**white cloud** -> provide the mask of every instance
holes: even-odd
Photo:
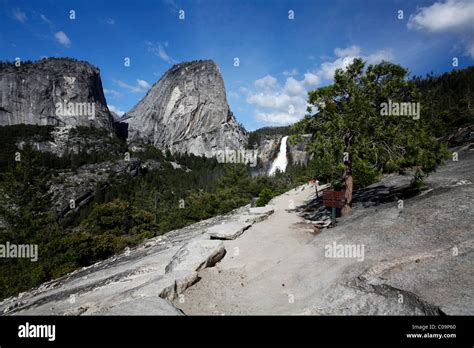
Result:
[[[57,42],[66,47],[70,47],[71,43],[70,39],[69,38],[63,31],[59,31],[54,34],[54,36]]]
[[[25,13],[19,9],[15,9],[13,12],[13,18],[22,23],[25,23],[27,21],[27,17]]]
[[[361,54],[360,53],[361,50],[359,46],[354,45],[346,48],[335,48],[334,51],[335,55],[338,57],[357,56]]]
[[[339,56],[336,60],[322,63],[317,73],[322,79],[327,80],[332,80],[334,76],[335,71],[338,69],[344,69],[353,62],[353,60],[358,57],[356,56]]]
[[[135,86],[130,85],[120,80],[116,80],[117,85],[133,93],[137,93],[140,92],[140,88]]]
[[[474,1],[470,0],[448,0],[444,2],[437,2],[428,7],[423,7],[418,10],[416,14],[411,16],[407,25],[411,29],[420,29],[432,32],[461,31],[474,28]]]
[[[119,116],[124,116],[122,115],[126,113],[122,110],[121,110],[113,105],[110,105],[109,103],[108,108],[111,112],[113,112]]]
[[[162,60],[170,64],[172,64],[176,63],[176,60],[174,59],[166,52],[165,47],[168,47],[168,42],[160,43],[153,43],[148,41],[144,43],[148,46],[148,51],[154,54]]]
[[[452,33],[460,35],[461,40],[465,46],[466,53],[472,58],[474,58],[474,1],[470,0],[448,0],[436,2],[430,6],[418,9],[417,13],[411,16],[407,24],[408,28],[427,32],[433,34]]]
[[[270,75],[266,75],[266,76],[262,78],[255,81],[254,83],[255,87],[259,90],[266,91],[274,90],[277,86],[277,79],[274,77]]]
[[[281,125],[286,125],[294,123],[298,121],[301,118],[295,114],[291,114],[284,112],[272,112],[264,113],[266,112],[261,112],[257,110],[255,114],[256,119],[270,125],[276,126]]]
[[[70,39],[65,32],[61,31],[56,31],[54,23],[45,15],[43,14],[39,14],[40,19],[49,26],[49,29],[55,40],[57,42],[63,46],[69,48],[72,44]]]
[[[111,98],[117,98],[122,96],[123,95],[119,92],[113,89],[104,89],[104,93],[111,96]]]
[[[334,78],[334,74],[337,69],[344,69],[353,62],[354,58],[360,58],[364,59],[367,63],[371,64],[375,64],[379,63],[384,60],[393,60],[394,56],[390,50],[386,49],[380,50],[366,56],[361,54],[361,47],[353,45],[347,48],[335,48],[334,53],[337,57],[334,61],[330,61],[322,63],[315,73],[319,77],[324,80],[330,81]]]
[[[291,95],[301,95],[302,93],[306,94],[307,88],[312,87],[310,86],[315,86],[320,83],[320,79],[315,73],[307,72],[302,80],[298,80],[292,77],[287,77],[284,88],[284,93]]]
[[[244,87],[240,87],[239,90],[241,92],[245,94],[251,93],[250,92],[250,90],[248,88]]]
[[[320,77],[312,73],[309,72],[304,74],[304,83],[308,85],[315,85],[319,83],[320,81]]]
[[[283,74],[287,76],[283,85],[279,84],[277,79],[271,75],[267,75],[259,79],[254,82],[254,91],[241,86],[240,90],[246,97],[247,103],[255,106],[255,118],[269,125],[285,125],[293,123],[302,118],[307,112],[307,92],[325,83],[329,83],[333,80],[335,70],[339,68],[345,68],[353,62],[354,58],[361,57],[371,64],[379,63],[383,60],[390,60],[394,58],[390,50],[383,50],[377,51],[367,56],[362,56],[360,47],[355,45],[345,48],[336,48],[334,51],[335,59],[324,61],[316,70],[304,72],[302,80],[294,77],[287,71]]]
[[[277,91],[273,93],[262,93],[252,94],[247,98],[247,102],[262,108],[269,108],[284,111],[288,109],[290,105],[299,104],[300,100],[299,96],[292,96],[284,93],[284,91]]]
[[[115,24],[115,20],[112,18],[107,18],[106,23],[110,25],[114,25]]]
[[[151,86],[147,81],[143,80],[137,79],[137,83],[140,88],[144,90],[148,90],[152,87]]]
[[[44,14],[40,14],[40,16],[41,20],[42,20],[46,23],[50,25],[52,25],[52,23]]]
[[[147,81],[138,79],[136,81],[136,85],[131,85],[124,82],[120,80],[114,80],[115,83],[119,86],[129,91],[129,92],[136,93],[147,92],[151,87],[151,86]]]
[[[380,50],[376,52],[365,57],[364,57],[368,64],[375,64],[379,63],[383,61],[390,61],[394,59],[394,56],[391,50]]]
[[[297,95],[305,92],[304,81],[299,81],[295,79],[292,77],[288,77],[286,80],[285,85],[283,90],[286,94],[291,95]]]
[[[299,74],[298,69],[294,68],[293,69],[289,71],[285,70],[283,73],[284,76],[295,76]]]
[[[229,91],[228,94],[229,97],[232,98],[236,99],[240,99],[240,95],[238,93],[231,91]]]
[[[303,79],[299,80],[291,76],[287,77],[283,87],[279,85],[277,79],[270,75],[264,77],[255,81],[255,92],[242,88],[243,92],[247,94],[246,102],[256,107],[255,114],[256,119],[270,125],[285,125],[296,122],[305,114],[306,108],[307,89],[314,88],[319,81],[317,76],[309,72],[305,74]]]

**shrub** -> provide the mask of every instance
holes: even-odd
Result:
[[[273,196],[273,194],[272,190],[268,188],[264,188],[260,193],[258,198],[256,202],[256,206],[261,207],[261,206],[265,206],[271,200]]]

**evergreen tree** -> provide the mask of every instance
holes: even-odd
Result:
[[[12,234],[16,240],[27,235],[31,235],[40,230],[50,223],[54,221],[54,217],[48,211],[51,204],[51,194],[49,191],[49,181],[51,177],[51,171],[40,165],[40,155],[27,144],[21,152],[17,152],[18,159],[3,176],[0,201],[0,214],[6,222],[10,230],[16,232]]]
[[[362,59],[356,59],[345,70],[341,69],[335,71],[334,84],[309,92],[309,112],[314,106],[318,111],[313,115],[309,115],[296,125],[296,131],[314,134],[307,148],[319,163],[317,176],[329,177],[335,186],[344,188],[346,201],[346,205],[343,209],[343,215],[351,210],[353,183],[353,177],[356,171],[358,177],[375,176],[384,172],[400,171],[407,167],[416,167],[416,178],[420,178],[432,171],[443,162],[447,155],[445,148],[432,136],[428,124],[421,115],[421,119],[405,116],[383,116],[381,110],[382,103],[394,102],[415,103],[420,102],[420,95],[416,88],[415,83],[406,79],[408,71],[401,66],[387,62],[368,66],[366,70]]]

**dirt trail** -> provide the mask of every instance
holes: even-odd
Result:
[[[366,194],[356,199],[352,213],[338,220],[336,226],[317,233],[297,213],[297,208],[314,195],[314,187],[303,186],[275,198],[272,202],[275,212],[268,217],[269,208],[251,209],[242,207],[224,216],[218,216],[151,239],[125,253],[107,259],[0,302],[0,312],[9,315],[94,315],[98,314],[159,315],[181,315],[167,300],[171,301],[186,314],[233,314],[430,315],[444,313],[450,315],[474,315],[474,150],[459,148],[459,161],[450,161],[427,179],[428,189],[419,195],[404,195],[402,206],[398,201],[403,188],[409,186],[410,176],[390,175],[365,190]],[[168,265],[177,263],[181,265],[179,270],[167,272]],[[212,237],[237,239],[224,241],[208,240]],[[309,209],[308,218],[314,216],[315,210]],[[336,254],[327,251],[336,248]]]
[[[205,314],[325,314],[421,315],[444,314],[474,315],[474,230],[474,151],[461,151],[462,161],[450,162],[428,179],[429,189],[422,194],[405,200],[401,209],[396,201],[369,206],[359,203],[347,217],[338,220],[337,226],[315,234],[304,220],[290,209],[302,204],[314,195],[314,188],[304,186],[275,198],[272,203],[276,212],[266,220],[255,224],[237,239],[224,242],[228,254],[215,266],[199,272],[201,280],[191,287],[174,304],[188,315]],[[335,244],[339,246],[364,247],[364,257],[360,259],[353,256],[333,257],[326,255],[327,246]],[[377,185],[396,187],[406,184],[407,177],[391,175]]]
[[[290,209],[303,203],[314,195],[314,188],[306,185],[275,198],[271,203],[275,208],[275,213],[263,222],[255,224],[238,239],[225,242],[227,256],[213,268],[209,268],[198,274],[203,279],[185,292],[184,303],[174,303],[187,314],[283,314],[290,313],[299,314],[307,310],[305,303],[298,301],[299,296],[316,284],[311,284],[311,279],[315,279],[318,267],[315,262],[312,271],[308,271],[307,265],[316,261],[315,249],[311,242],[315,235],[311,226],[307,224]]]

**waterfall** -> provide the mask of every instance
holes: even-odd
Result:
[[[287,156],[287,140],[288,136],[286,136],[282,138],[278,155],[272,164],[270,169],[268,173],[268,175],[274,175],[277,169],[282,172],[285,172],[288,163]]]

